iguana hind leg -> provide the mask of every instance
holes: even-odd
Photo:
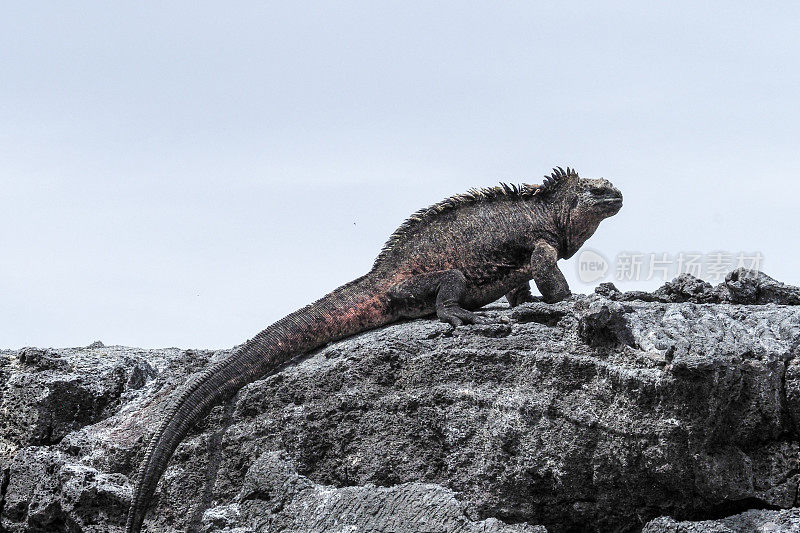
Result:
[[[439,319],[454,326],[458,326],[467,323],[485,323],[485,319],[461,306],[463,296],[466,289],[466,278],[460,270],[452,269],[416,275],[392,288],[390,295],[395,302],[401,309],[401,313],[407,316],[414,316],[421,314],[426,307],[430,313],[431,303]]]

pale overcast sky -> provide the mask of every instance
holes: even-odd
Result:
[[[574,166],[585,176],[610,178],[625,194],[624,210],[601,226],[587,245],[607,258],[611,268],[605,279],[626,290],[658,287],[664,280],[616,281],[618,258],[626,252],[666,254],[671,261],[681,252],[762,254],[762,270],[783,281],[800,284],[797,207],[800,190],[800,4],[789,2],[137,2],[4,3],[0,27],[0,348],[82,346],[94,341],[145,347],[230,347],[247,339],[275,320],[366,271],[388,235],[412,211],[468,188],[506,182],[537,182],[553,165]],[[591,292],[597,283],[581,283],[574,260],[561,263],[575,292]],[[646,255],[641,278],[648,277]]]

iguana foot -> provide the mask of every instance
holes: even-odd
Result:
[[[457,327],[463,324],[484,324],[489,323],[488,319],[477,314],[457,306],[450,305],[452,306],[442,306],[437,309],[437,317],[442,321],[450,324],[454,327]]]
[[[523,303],[537,301],[538,299],[533,296],[531,292],[529,283],[525,282],[524,284],[508,292],[505,296],[510,306],[515,307]]]

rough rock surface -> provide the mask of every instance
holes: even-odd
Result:
[[[800,508],[785,510],[752,510],[729,517],[717,520],[695,521],[680,521],[667,517],[661,517],[652,521],[644,528],[642,533],[762,533],[795,532],[800,531]]]
[[[513,533],[541,531],[798,531],[798,486],[800,482],[800,309],[797,289],[762,275],[734,272],[718,288],[684,275],[653,293],[621,293],[608,283],[594,294],[551,305],[537,302],[510,309],[500,302],[482,312],[497,323],[452,328],[432,320],[417,320],[367,332],[329,346],[240,391],[229,403],[217,407],[179,447],[161,482],[145,525],[148,531],[255,531],[482,532]],[[86,349],[0,351],[0,530],[9,532],[120,531],[131,492],[130,475],[136,470],[166,402],[188,377],[228,352],[132,349],[95,344]]]

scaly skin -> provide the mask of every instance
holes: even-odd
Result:
[[[415,213],[392,235],[369,272],[266,328],[225,360],[212,365],[188,384],[166,413],[164,420],[151,440],[138,475],[125,532],[139,533],[149,502],[175,448],[190,430],[212,407],[236,393],[243,386],[265,376],[288,361],[332,341],[402,319],[436,314],[439,319],[454,326],[486,320],[472,311],[505,295],[512,306],[532,299],[529,283],[533,279],[546,302],[555,302],[571,296],[569,288],[556,260],[571,257],[596,230],[602,220],[617,213],[622,205],[622,194],[606,180],[579,178],[576,172],[559,168],[540,185],[503,186],[470,191]]]

